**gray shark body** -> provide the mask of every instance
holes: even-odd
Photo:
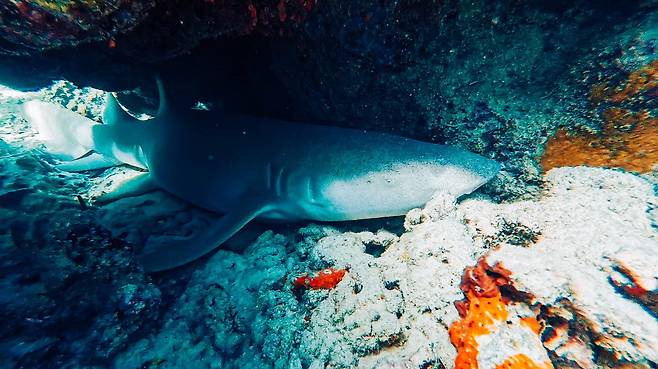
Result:
[[[339,221],[403,215],[411,209],[422,206],[438,191],[445,191],[456,197],[471,192],[492,178],[501,167],[494,161],[451,146],[433,144],[387,134],[199,111],[169,111],[161,94],[161,109],[153,120],[139,121],[126,114],[110,94],[103,118],[105,124],[98,124],[67,110],[43,102],[27,102],[25,109],[28,117],[39,129],[47,132],[55,150],[75,160],[62,164],[64,170],[80,171],[125,163],[147,170],[133,182],[100,200],[108,201],[158,188],[205,209],[225,215],[215,225],[197,235],[187,238],[174,238],[148,245],[139,258],[147,271],[166,270],[192,261],[216,248],[254,218],[276,221],[302,220]],[[74,158],[90,151],[94,151],[81,158]]]

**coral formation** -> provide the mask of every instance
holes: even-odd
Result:
[[[582,368],[635,366],[640,367],[654,365],[658,357],[656,307],[644,297],[636,298],[632,292],[644,293],[634,288],[638,284],[650,290],[655,288],[658,275],[650,265],[656,262],[656,215],[652,210],[658,202],[652,183],[636,176],[610,170],[577,168],[552,169],[548,174],[549,191],[540,202],[541,206],[531,202],[497,205],[468,201],[462,205],[483,243],[488,236],[495,234],[500,223],[496,218],[503,215],[508,221],[518,221],[532,228],[541,229],[543,237],[527,248],[505,243],[485,256],[486,264],[491,265],[501,262],[511,273],[509,278],[515,289],[532,293],[534,303],[541,307],[541,319],[545,325],[542,335],[543,344],[550,351],[553,362],[559,366],[575,362]]]
[[[595,107],[606,106],[602,111],[603,127],[597,134],[584,131],[571,133],[566,129],[561,129],[548,141],[541,159],[541,165],[545,171],[562,166],[576,166],[580,165],[619,168],[641,173],[651,171],[658,162],[658,120],[648,107],[652,105],[652,99],[658,98],[658,59],[629,74],[624,83],[611,88],[605,81],[592,86],[590,97]],[[638,107],[642,108],[634,111],[624,106]]]
[[[654,257],[645,253],[652,249],[656,213],[647,214],[645,209],[658,203],[650,183],[632,175],[609,170],[565,168],[549,172],[547,192],[541,200],[507,204],[494,204],[485,199],[469,199],[455,208],[437,198],[425,210],[409,213],[408,231],[399,238],[387,232],[340,232],[331,227],[310,225],[286,237],[266,232],[242,256],[221,250],[191,281],[179,305],[166,316],[164,327],[117,357],[117,367],[133,367],[158,358],[167,358],[162,367],[173,367],[186,356],[207,360],[218,360],[210,338],[197,339],[193,337],[231,337],[239,348],[255,341],[246,355],[221,361],[227,367],[263,366],[268,367],[353,367],[358,368],[452,366],[465,364],[478,368],[565,367],[576,361],[582,368],[640,366],[656,362],[652,332],[658,323],[646,310],[645,299],[617,293],[613,280],[655,291]],[[351,270],[333,289],[310,289],[300,296],[287,278],[304,270],[328,267]],[[197,311],[204,311],[209,290],[222,294],[210,306],[229,306],[226,312],[200,319]],[[504,224],[519,224],[519,238],[527,238],[525,242],[495,236],[509,231]],[[370,244],[386,245],[375,256],[365,252]],[[467,294],[468,304],[460,303],[461,316],[453,304]],[[170,337],[196,343],[177,347]],[[201,335],[188,325],[202,320]],[[541,230],[542,238],[537,238],[525,229]],[[488,242],[492,236],[500,240],[494,250]],[[462,351],[471,342],[471,353]],[[471,321],[475,330],[469,331]]]

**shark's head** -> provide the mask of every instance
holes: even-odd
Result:
[[[354,176],[325,181],[318,192],[317,198],[323,198],[324,202],[332,204],[332,212],[342,215],[333,220],[355,219],[402,215],[412,208],[423,206],[437,192],[443,192],[456,198],[472,192],[493,178],[500,169],[500,164],[493,160],[455,148],[449,147],[442,152],[451,154],[448,158],[444,156],[434,159],[426,156],[415,160],[401,161],[388,166],[364,172]]]
[[[495,177],[502,167],[497,161],[475,154],[468,152],[464,152],[459,158],[459,162],[455,164],[449,165],[444,168],[440,168],[436,171],[438,175],[444,178],[450,178],[453,184],[449,191],[457,197],[463,195],[470,193],[474,191]]]

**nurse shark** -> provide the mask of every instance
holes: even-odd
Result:
[[[142,169],[142,173],[116,190],[100,197],[97,201],[106,202],[159,189],[166,191],[197,206],[223,215],[215,224],[189,237],[171,237],[148,243],[137,257],[147,272],[161,271],[186,264],[214,250],[254,218],[269,221],[296,221],[301,220],[342,221],[403,215],[411,209],[422,206],[441,190],[455,198],[473,191],[494,177],[501,167],[497,162],[455,147],[424,142],[383,133],[265,119],[225,113],[170,108],[162,84],[158,81],[160,101],[158,113],[152,120],[140,121],[128,114],[118,103],[112,94],[108,96],[101,124],[51,103],[32,101],[24,103],[24,114],[45,140],[49,151],[65,161],[57,167],[67,171],[82,171],[126,164]]]

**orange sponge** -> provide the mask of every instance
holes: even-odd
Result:
[[[651,63],[629,74],[626,81],[616,86],[611,86],[606,82],[595,84],[591,89],[590,100],[596,108],[604,106],[602,113],[603,125],[601,132],[597,134],[583,131],[568,132],[561,128],[547,143],[540,162],[544,172],[559,166],[577,166],[581,165],[603,167],[620,168],[639,173],[651,171],[658,162],[658,118],[652,116],[650,110],[637,108],[647,107],[646,102],[658,98],[658,59]],[[634,110],[629,110],[627,106],[635,106]]]
[[[294,286],[298,288],[308,288],[316,290],[319,289],[333,289],[343,278],[346,273],[345,269],[337,270],[332,268],[328,268],[321,271],[314,277],[310,277],[306,275],[298,277],[293,281]]]

